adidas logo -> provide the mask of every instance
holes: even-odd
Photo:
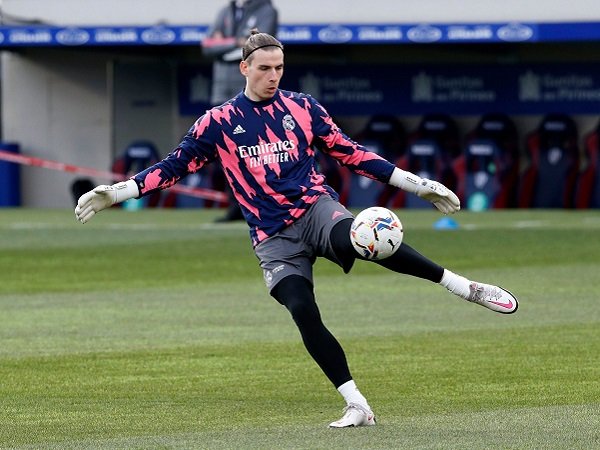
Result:
[[[245,133],[246,131],[241,125],[237,125],[233,131],[233,134],[238,134]]]

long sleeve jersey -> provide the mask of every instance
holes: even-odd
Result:
[[[326,153],[355,173],[387,183],[396,166],[352,140],[342,132],[322,106],[311,95],[279,90],[271,99],[259,102],[252,101],[242,93],[220,106],[210,109],[196,121],[177,148],[161,161],[134,176],[142,196],[172,186],[187,175],[214,161],[220,163],[250,228],[250,235],[254,246],[298,220],[322,195],[328,195],[337,200],[339,195],[325,182],[325,177],[316,169],[315,148]]]

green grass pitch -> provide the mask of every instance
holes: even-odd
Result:
[[[389,449],[400,448],[600,449],[600,211],[503,211],[457,214],[458,231],[434,231],[433,224],[440,216],[433,211],[396,211],[404,224],[406,242],[444,266],[474,279],[499,284],[518,295],[521,309],[513,316],[504,316],[455,298],[438,285],[389,272],[373,264],[358,262],[350,275],[343,275],[335,265],[320,260],[315,267],[317,297],[325,322],[344,346],[355,379],[379,417],[377,427],[330,431],[325,425],[339,417],[344,403],[307,354],[287,312],[268,296],[243,224],[212,225],[217,211],[180,210],[106,211],[84,226],[75,221],[72,211],[0,209],[0,448],[207,448]]]

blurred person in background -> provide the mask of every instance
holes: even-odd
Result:
[[[253,28],[257,28],[276,37],[278,25],[278,12],[273,6],[270,0],[234,0],[220,10],[214,23],[202,43],[203,55],[213,60],[213,75],[211,97],[211,103],[216,106],[226,102],[244,89],[245,81],[239,70],[239,64],[242,58],[242,49]]]
[[[278,12],[273,6],[271,0],[233,0],[220,10],[214,23],[207,33],[207,37],[202,43],[203,55],[213,60],[213,74],[211,96],[211,103],[216,106],[222,104],[242,91],[245,85],[245,80],[239,70],[239,64],[242,58],[241,50],[250,34],[250,30],[257,28],[271,35],[276,36],[278,25]],[[228,207],[226,215],[218,219],[219,223],[244,219],[238,203],[227,183],[223,183],[228,195]],[[219,173],[219,179],[223,175]]]
[[[80,222],[87,223],[98,212],[114,204],[170,187],[186,176],[213,162],[222,165],[249,226],[250,237],[270,295],[287,308],[298,328],[306,349],[346,402],[342,418],[329,424],[330,428],[340,428],[375,425],[375,416],[369,404],[354,382],[342,346],[323,323],[314,293],[313,266],[319,256],[328,259],[349,273],[356,259],[365,259],[355,251],[350,238],[350,230],[354,216],[338,201],[339,195],[327,184],[324,176],[317,170],[316,150],[326,153],[355,173],[389,184],[429,201],[444,214],[456,213],[461,206],[454,193],[439,183],[403,170],[349,138],[334,122],[325,109],[310,95],[278,89],[284,67],[283,45],[270,34],[254,32],[246,42],[239,69],[246,79],[245,89],[227,102],[208,111],[198,119],[177,147],[163,160],[123,182],[111,186],[101,185],[81,196],[74,213]],[[470,280],[438,265],[402,241],[395,253],[388,258],[372,262],[395,272],[412,276],[438,284],[460,298],[502,314],[513,314],[518,308],[517,299],[509,292],[497,286]],[[239,308],[246,307],[241,300]]]

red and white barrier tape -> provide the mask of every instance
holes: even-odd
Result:
[[[109,180],[124,180],[128,178],[122,174],[82,167],[44,159],[35,157],[26,156],[6,151],[0,149],[0,160],[6,161],[27,166],[39,167],[49,169],[101,178]],[[227,195],[222,192],[204,188],[194,188],[182,185],[175,185],[169,188],[172,192],[188,195],[194,197],[220,202],[228,202]]]

